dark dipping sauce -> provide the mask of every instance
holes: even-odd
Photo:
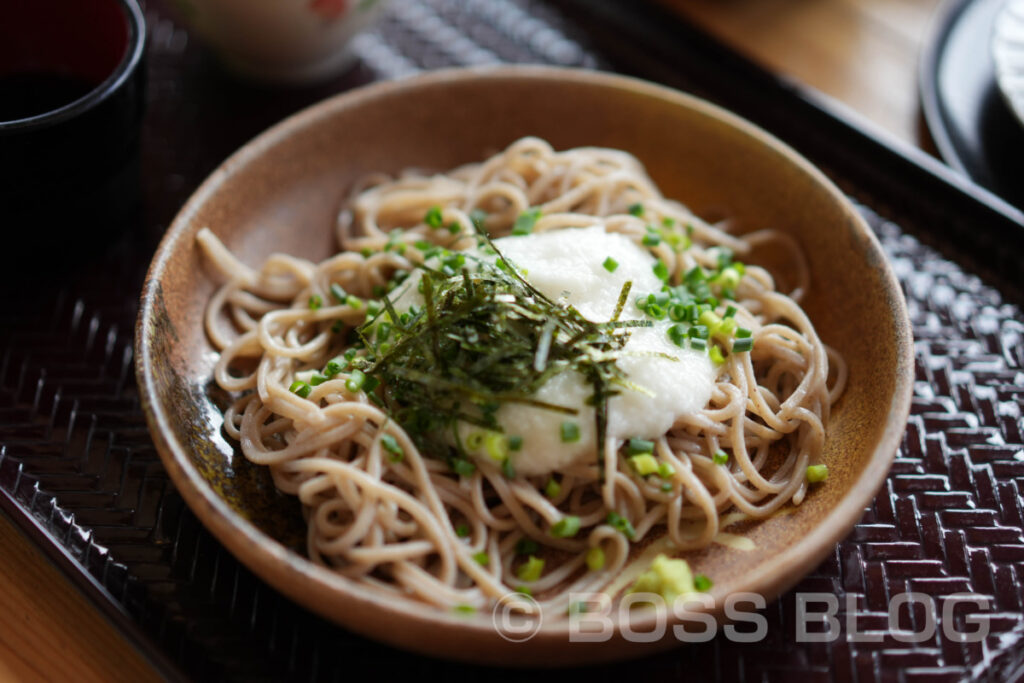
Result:
[[[88,94],[96,85],[81,77],[57,73],[37,72],[7,74],[0,76],[0,121],[13,121],[37,116],[63,107]]]

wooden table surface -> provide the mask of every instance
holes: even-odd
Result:
[[[659,0],[761,64],[824,92],[906,142],[931,149],[920,120],[916,79],[917,62],[940,0]],[[158,674],[82,594],[0,513],[0,681],[76,680],[141,681],[158,679]]]

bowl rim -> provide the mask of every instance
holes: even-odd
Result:
[[[0,134],[39,130],[58,124],[81,115],[98,106],[123,87],[142,62],[146,41],[146,20],[137,0],[109,0],[120,7],[129,29],[124,53],[114,70],[101,82],[80,97],[58,108],[28,117],[4,121],[0,120]]]
[[[191,462],[188,447],[173,438],[168,416],[161,408],[151,374],[152,350],[146,342],[152,332],[154,308],[162,275],[199,208],[230,176],[266,150],[287,139],[295,129],[307,128],[330,116],[333,112],[407,89],[432,88],[446,83],[493,79],[573,80],[589,85],[657,98],[719,120],[781,154],[830,194],[845,211],[868,252],[874,251],[879,258],[882,290],[890,296],[897,335],[895,383],[887,419],[878,442],[843,497],[810,532],[763,563],[745,586],[748,592],[763,596],[766,602],[776,599],[822,560],[855,526],[887,477],[909,417],[914,375],[913,336],[903,292],[878,240],[846,196],[815,166],[779,139],[732,112],[690,94],[633,77],[576,68],[511,65],[490,65],[437,70],[401,80],[377,82],[336,95],[289,116],[251,139],[216,168],[191,195],[162,238],[146,276],[135,333],[135,371],[147,425],[171,479],[192,510],[225,546],[256,574],[296,602],[336,622],[323,605],[302,597],[283,579],[298,574],[323,589],[338,591],[348,599],[388,613],[454,625],[462,629],[495,632],[489,622],[448,613],[415,600],[399,601],[389,597],[359,591],[357,586],[289,549],[233,510],[213,489]],[[544,624],[536,637],[566,637],[565,621],[554,627]],[[649,619],[629,619],[632,629],[638,633],[653,624],[654,616]],[[241,556],[246,546],[258,546],[258,553]],[[671,638],[663,638],[662,649],[679,644]],[[600,660],[600,650],[588,649],[592,661]],[[721,619],[721,599],[711,611]],[[483,662],[467,651],[462,659]],[[406,649],[417,649],[405,643],[390,642]],[[346,628],[360,629],[346,621]],[[622,634],[616,622],[615,636]]]

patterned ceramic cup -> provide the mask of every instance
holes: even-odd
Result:
[[[325,79],[348,68],[353,58],[348,45],[354,35],[368,26],[378,17],[386,0],[176,0],[183,16],[219,54],[228,68],[248,78],[270,82],[303,84]]]

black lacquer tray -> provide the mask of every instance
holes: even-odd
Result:
[[[336,81],[313,89],[272,90],[239,83],[226,76],[162,3],[149,1],[149,108],[142,137],[142,209],[117,239],[81,264],[0,303],[0,505],[168,676],[198,679],[381,680],[426,676],[455,680],[522,678],[522,673],[470,667],[407,654],[353,635],[295,606],[254,577],[205,531],[169,483],[144,424],[132,372],[132,336],[142,278],[160,236],[186,197],[223,158],[261,130],[315,100],[367,82],[443,66],[499,62],[535,62],[621,71],[690,91],[730,108],[774,133],[823,168],[857,203],[876,232],[905,289],[916,340],[917,379],[911,417],[891,474],[858,526],[810,576],[764,611],[768,637],[746,645],[721,637],[633,662],[574,672],[531,671],[530,677],[560,679],[716,680],[1001,681],[1022,677],[1024,658],[1024,318],[1021,314],[1024,218],[1018,211],[914,150],[889,145],[845,119],[815,94],[771,77],[656,5],[598,0],[393,0],[384,23],[355,42],[360,65]],[[963,610],[939,619],[933,636],[909,643],[906,633],[927,631],[922,608],[889,617],[891,598],[911,592],[928,596],[939,606],[953,593],[975,593],[987,600],[988,637],[963,643],[946,633],[971,631]],[[807,643],[797,637],[797,593],[830,595],[838,601],[839,637]]]

